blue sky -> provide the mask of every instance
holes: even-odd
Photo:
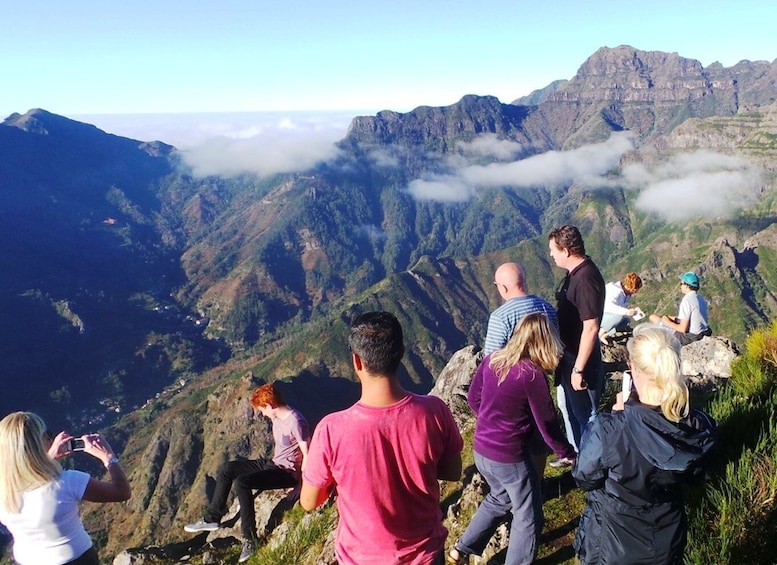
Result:
[[[494,95],[506,103],[556,79],[571,78],[584,60],[601,46],[631,45],[639,49],[668,51],[699,60],[706,66],[717,60],[729,67],[742,59],[773,61],[777,56],[777,3],[765,0],[721,1],[656,0],[646,3],[601,0],[526,2],[518,0],[492,0],[485,2],[383,0],[291,0],[264,2],[255,0],[110,2],[91,0],[0,0],[3,25],[0,34],[0,116],[39,107],[63,115],[195,112],[255,112],[299,110],[340,110],[371,113],[384,109],[406,111],[421,105],[440,106],[454,103],[466,94]]]

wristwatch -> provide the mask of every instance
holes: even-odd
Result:
[[[111,465],[120,463],[119,462],[119,458],[115,456],[105,465],[106,469]]]
[[[582,374],[583,372],[583,371],[575,366],[572,369],[572,374]]]

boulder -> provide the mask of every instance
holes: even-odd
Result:
[[[454,354],[441,372],[429,394],[440,398],[450,405],[456,396],[465,398],[473,375],[483,357],[482,350],[475,346],[467,346]]]
[[[731,363],[740,353],[738,348],[730,339],[718,336],[705,337],[698,341],[687,345],[681,349],[682,369],[683,374],[689,377],[703,377],[709,379],[729,378],[731,374]]]

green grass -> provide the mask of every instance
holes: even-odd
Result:
[[[716,459],[719,463],[703,493],[697,493],[689,505],[689,540],[685,562],[690,564],[759,563],[777,563],[777,540],[773,534],[777,524],[777,399],[777,356],[777,323],[769,328],[755,330],[747,339],[745,353],[733,364],[730,388],[709,401],[708,412],[717,420],[720,432]]]
[[[334,529],[338,519],[336,510],[332,503],[328,503],[316,512],[306,514],[299,505],[284,515],[284,523],[290,528],[282,543],[277,544],[271,543],[260,548],[248,561],[248,565],[270,565],[287,564],[314,565],[323,548],[330,534]]]

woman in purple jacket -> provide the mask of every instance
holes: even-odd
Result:
[[[447,556],[450,563],[465,563],[471,554],[480,555],[498,526],[512,513],[509,541],[505,565],[529,564],[535,559],[543,525],[542,500],[538,473],[531,460],[530,447],[532,437],[537,431],[558,456],[574,460],[576,454],[559,427],[546,376],[555,369],[563,349],[557,334],[551,327],[544,313],[529,314],[521,320],[508,344],[485,358],[475,374],[468,393],[468,403],[477,416],[474,443],[474,455],[477,468],[490,486],[490,492],[481,504],[464,534]]]

